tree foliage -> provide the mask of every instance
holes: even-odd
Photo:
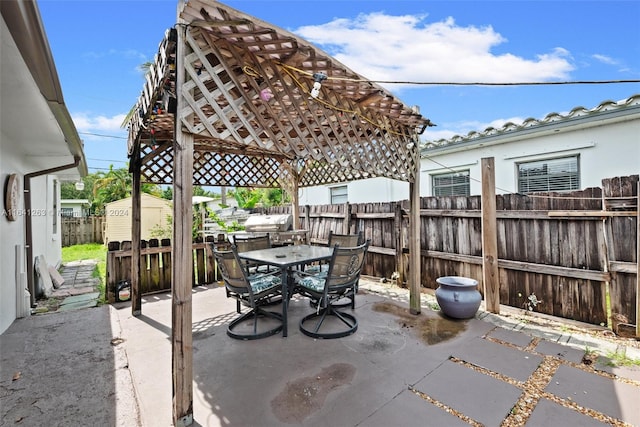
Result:
[[[132,177],[127,168],[115,168],[110,164],[108,172],[98,171],[99,172],[89,174],[82,179],[84,186],[84,190],[77,190],[74,182],[61,184],[61,199],[88,199],[91,206],[90,209],[93,214],[100,215],[104,214],[104,208],[105,204],[131,196],[132,184]],[[159,197],[162,195],[162,190],[159,186],[154,184],[145,183],[141,185],[141,191]]]
[[[230,192],[238,203],[238,207],[242,209],[253,209],[259,206],[263,207],[280,206],[290,202],[290,200],[286,193],[280,188],[238,188],[231,192]]]

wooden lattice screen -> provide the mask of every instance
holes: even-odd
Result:
[[[147,76],[147,81],[130,122],[129,152],[133,163],[140,162],[144,181],[171,184],[175,115],[183,130],[194,135],[194,184],[236,186],[283,186],[283,181],[295,178],[301,187],[374,177],[386,177],[408,182],[415,181],[418,158],[417,136],[431,123],[413,108],[409,108],[380,86],[361,77],[316,48],[292,34],[216,2],[192,0],[186,4],[180,16],[187,24],[183,70],[176,70],[176,29],[168,30]],[[176,106],[175,72],[185,73],[185,82],[182,87],[182,105]],[[315,81],[320,81],[321,87],[317,97],[310,96]]]

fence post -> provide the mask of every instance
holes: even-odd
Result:
[[[640,340],[640,180],[637,184],[636,201],[637,223],[636,246],[637,251],[636,260],[636,317],[635,321],[636,325],[636,338]]]
[[[395,202],[395,208],[394,227],[396,239],[395,245],[396,249],[395,253],[396,261],[396,272],[398,273],[396,276],[396,285],[400,287],[402,286],[405,280],[405,274],[404,261],[403,248],[404,246],[402,228],[402,206],[400,202]]]
[[[421,258],[421,226],[420,203],[420,178],[419,173],[416,173],[414,182],[410,183],[409,237],[409,269],[410,309],[410,314],[421,314],[421,274],[420,270]]]
[[[119,250],[120,246],[120,242],[117,241],[113,242],[109,242],[106,263],[106,288],[105,292],[107,303],[115,303],[115,289],[118,279],[119,266],[118,259],[115,252]]]
[[[311,229],[310,210],[311,209],[309,205],[305,205],[305,227],[308,231],[308,242],[310,242],[311,234],[312,230]]]
[[[343,233],[347,234],[351,233],[351,207],[349,203],[345,202],[343,206],[344,206],[344,210],[343,229]]]
[[[495,170],[494,158],[481,158],[482,176],[481,209],[482,219],[482,245],[483,263],[482,267],[485,303],[486,310],[493,313],[499,314],[500,310],[499,276],[498,271],[497,237],[496,218]]]

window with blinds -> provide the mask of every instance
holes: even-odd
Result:
[[[568,157],[535,161],[518,164],[518,192],[523,193],[578,190],[580,188],[579,171],[579,156]]]
[[[432,194],[435,196],[470,196],[470,177],[469,170],[456,172],[433,175],[432,178]]]
[[[347,186],[339,186],[335,187],[330,187],[330,194],[331,204],[342,204],[347,202],[348,200]]]

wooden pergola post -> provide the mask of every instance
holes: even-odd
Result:
[[[419,148],[416,143],[414,148],[415,158],[415,166],[413,182],[410,182],[410,203],[409,226],[409,266],[410,294],[410,314],[421,314],[421,272],[420,268],[421,252],[420,237],[421,231],[420,200],[420,159]]]
[[[141,298],[140,267],[141,263],[141,165],[138,156],[135,154],[132,166],[132,210],[132,245],[131,268],[131,301],[132,315],[137,316],[141,315],[141,307],[142,303]]]
[[[405,273],[403,248],[404,242],[402,231],[402,206],[399,202],[395,204],[394,221],[394,231],[396,235],[395,243],[396,247],[396,252],[395,256],[396,260],[396,272],[398,273],[396,279],[396,286],[401,286],[405,281]]]
[[[498,261],[497,246],[495,176],[494,158],[481,158],[482,181],[481,204],[482,226],[483,283],[484,289],[485,307],[487,311],[498,314],[500,313]]]
[[[293,224],[293,230],[300,230],[300,216],[299,193],[299,187],[298,180],[299,178],[296,172],[293,177],[292,196],[292,202]]]
[[[176,72],[177,110],[175,114],[175,141],[173,146],[174,158],[174,203],[172,257],[172,368],[173,390],[173,422],[176,427],[187,426],[193,424],[193,362],[192,329],[192,293],[193,251],[192,233],[193,213],[192,203],[194,140],[193,134],[183,131],[180,106],[183,105],[184,62],[186,46],[185,42],[187,26],[177,26],[178,39],[177,44]]]

